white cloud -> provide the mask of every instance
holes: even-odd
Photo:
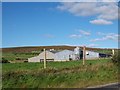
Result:
[[[109,34],[104,34],[102,38],[98,38],[90,40],[91,42],[102,41],[109,40],[116,41],[120,41],[119,38],[120,40],[120,35],[113,33],[107,33]]]
[[[5,2],[116,2],[118,0],[85,0],[87,1],[81,0],[0,0],[0,1]]]
[[[102,2],[118,2],[118,0],[99,0]]]
[[[73,38],[80,38],[84,36],[88,36],[92,34],[91,33],[87,31],[83,30],[77,30],[78,33],[76,34],[72,34],[68,37]]]
[[[106,34],[101,32],[97,32],[97,35],[106,35]]]
[[[96,4],[92,3],[80,2],[81,3],[69,2],[71,3],[66,2],[64,3],[60,3],[63,4],[57,7],[57,8],[61,10],[67,11],[77,16],[88,16],[96,14],[96,12],[94,8],[96,7]]]
[[[105,2],[93,2],[95,3],[91,2],[92,3],[88,2],[89,3],[85,2],[62,2],[61,5],[60,5],[56,7],[60,10],[69,12],[76,16],[95,16],[96,20],[90,21],[91,22],[97,22],[97,24],[101,24],[105,23],[105,25],[112,24],[112,20],[118,19],[118,8],[119,8],[117,4],[117,2],[112,2],[112,3],[108,1],[116,1],[114,0],[101,0],[103,1],[107,1]],[[101,20],[101,23],[98,23],[98,21],[100,22]]]
[[[100,15],[99,13],[98,18],[100,18],[108,20],[114,20],[118,18],[118,8],[117,3],[102,3],[105,5],[100,6],[99,9]]]
[[[79,30],[79,31],[82,35],[86,35],[87,36],[91,35],[91,33],[84,30]]]
[[[107,34],[105,38],[108,40],[111,40],[118,41],[118,40],[120,37],[120,35],[112,33],[109,33],[108,36]]]
[[[103,38],[98,38],[90,40],[91,42],[102,41],[107,40],[107,38],[105,37],[101,37]]]
[[[82,0],[60,0],[58,1],[65,2],[117,2],[119,0],[84,0],[86,1]]]
[[[87,45],[87,47],[96,47],[100,45],[97,44],[91,44]]]
[[[68,37],[72,38],[80,38],[82,36],[79,34],[73,34]]]
[[[90,23],[100,25],[105,25],[114,24],[110,21],[109,21],[102,19],[96,19],[98,20],[94,20],[90,21]]]

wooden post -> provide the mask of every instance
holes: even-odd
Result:
[[[44,47],[44,70],[46,67],[46,49]]]
[[[112,50],[112,55],[114,55],[115,54],[115,50],[113,48]]]
[[[83,65],[85,65],[86,53],[86,48],[87,47],[83,46]]]

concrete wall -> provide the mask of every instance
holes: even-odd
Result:
[[[99,53],[91,51],[87,51],[86,49],[86,59],[98,59],[99,57]]]

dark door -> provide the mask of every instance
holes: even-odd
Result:
[[[83,51],[81,51],[80,55],[80,59],[83,59]]]

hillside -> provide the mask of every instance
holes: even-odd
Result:
[[[60,46],[33,46],[19,47],[15,47],[5,48],[1,48],[0,51],[2,49],[3,54],[4,53],[7,52],[20,53],[24,53],[22,52],[26,53],[34,51],[39,51],[43,50],[43,48],[49,49],[62,50],[66,49],[71,50],[72,50],[77,46],[69,46],[64,45]],[[105,48],[94,48],[86,47],[86,50],[91,50],[100,52],[104,53],[103,52],[107,53],[106,52],[109,54],[111,54],[111,50],[113,49]],[[82,48],[84,47],[80,46],[78,47]]]
[[[27,52],[25,53],[33,51],[39,51],[43,50],[43,48],[49,49],[53,49],[54,48],[56,50],[60,50],[67,49],[71,50],[75,48],[76,47],[68,46],[29,46],[31,47],[27,46],[29,47],[18,47],[6,48],[2,48],[2,52],[17,52],[15,53],[22,52]]]

